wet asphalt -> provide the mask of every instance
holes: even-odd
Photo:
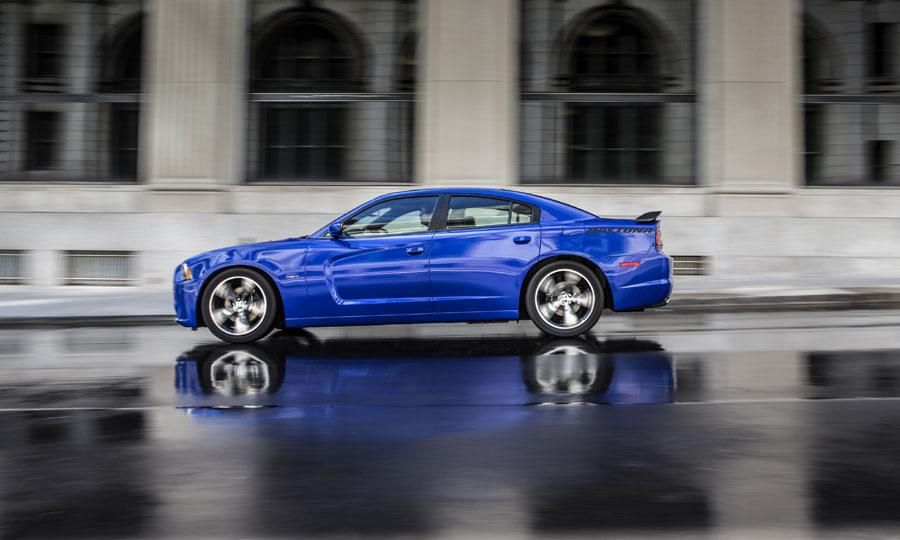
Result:
[[[547,339],[528,324],[401,326],[282,332],[256,345],[230,346],[218,343],[206,332],[170,327],[28,329],[0,331],[0,538],[599,538],[893,538],[900,533],[900,311],[688,315],[675,312],[605,317],[590,338]]]

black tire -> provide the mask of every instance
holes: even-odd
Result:
[[[201,302],[201,309],[204,321],[210,332],[221,340],[230,343],[248,343],[261,339],[270,333],[274,326],[280,300],[266,278],[258,272],[250,269],[239,268],[232,270],[228,270],[217,275],[205,286]],[[233,283],[240,283],[243,278],[251,281],[253,286],[256,300],[253,305],[258,305],[259,294],[263,299],[264,311],[258,315],[260,320],[254,319],[250,321],[252,325],[249,331],[242,332],[243,327],[232,328],[230,332],[227,321],[219,324],[219,317],[215,316],[211,303],[214,294],[218,287],[226,282]],[[247,309],[249,315],[245,315],[245,320],[258,312]],[[217,296],[216,302],[227,301]],[[244,312],[243,308],[240,313]]]
[[[530,319],[544,333],[558,337],[569,337],[576,336],[589,332],[597,322],[605,305],[605,298],[603,286],[594,271],[581,263],[563,260],[550,263],[538,270],[528,283],[525,298],[526,309]],[[581,297],[581,293],[574,296],[569,292],[561,290],[570,296],[562,300],[561,309],[571,311],[578,318],[577,323],[567,324],[542,315],[540,304],[549,304],[540,300],[550,295],[546,290],[540,292],[541,298],[538,298],[539,288],[548,276],[567,275],[562,272],[569,272],[580,279],[568,288],[572,291],[589,291],[592,299],[590,308],[586,308],[581,304],[572,300],[576,297]],[[570,281],[564,281],[560,288],[566,289]],[[573,304],[577,305],[573,308],[569,308]],[[589,311],[582,312],[582,308]]]

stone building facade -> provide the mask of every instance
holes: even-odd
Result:
[[[414,186],[459,185],[505,186],[552,196],[606,216],[635,216],[647,210],[662,209],[666,247],[686,273],[759,280],[828,275],[840,279],[896,276],[900,263],[900,177],[896,164],[900,145],[900,7],[896,2],[845,0],[0,0],[0,231],[0,282],[37,285],[90,284],[166,285],[174,266],[187,255],[216,246],[305,234],[346,209],[378,194]]]

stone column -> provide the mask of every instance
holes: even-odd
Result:
[[[799,270],[793,258],[789,230],[793,225],[789,220],[793,194],[799,182],[802,139],[800,130],[802,109],[796,91],[801,75],[799,55],[800,39],[800,0],[702,0],[699,26],[700,92],[700,165],[703,181],[708,187],[707,215],[715,218],[715,226],[705,231],[701,241],[712,252],[711,273],[717,276],[793,276]]]
[[[420,182],[431,184],[517,184],[518,138],[518,35],[519,5],[516,0],[420,0],[421,56],[419,67],[420,90],[417,114],[417,175]]]
[[[142,133],[146,154],[143,165],[147,182],[157,193],[151,200],[149,211],[203,211],[210,198],[194,200],[186,196],[166,197],[164,192],[186,190],[213,191],[238,181],[243,167],[243,119],[245,110],[247,9],[246,0],[147,0],[146,71],[148,75],[145,88],[148,102],[142,113]],[[187,205],[189,208],[174,208],[170,205]]]
[[[706,183],[721,193],[779,193],[795,188],[799,177],[800,113],[796,89],[799,80],[800,4],[798,0],[702,0],[701,20],[699,25],[701,49],[701,145],[702,166]]]

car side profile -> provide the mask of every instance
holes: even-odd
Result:
[[[560,338],[588,333],[606,308],[616,312],[635,311],[666,304],[672,290],[672,263],[662,250],[659,212],[650,212],[635,219],[607,219],[545,197],[510,190],[453,188],[406,191],[380,196],[348,212],[309,236],[222,248],[192,257],[176,268],[173,282],[177,323],[195,329],[203,325],[224,342],[243,343],[258,340],[277,328],[413,323],[505,321],[530,319],[541,331]]]

